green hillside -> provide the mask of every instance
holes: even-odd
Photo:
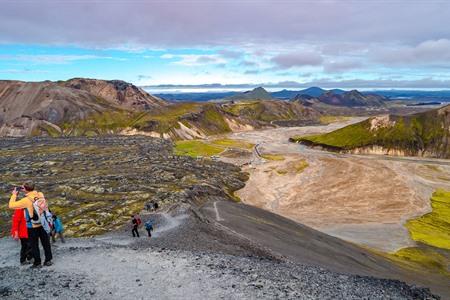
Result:
[[[379,146],[386,149],[403,151],[408,155],[421,155],[436,157],[450,157],[450,152],[448,144],[449,139],[448,134],[450,105],[443,108],[406,116],[388,116],[371,118],[359,123],[353,124],[335,131],[325,134],[309,136],[293,137],[290,141],[299,142],[307,145],[316,146],[321,146],[329,150],[342,151],[347,151],[362,147]]]

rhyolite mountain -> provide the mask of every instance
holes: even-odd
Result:
[[[39,135],[45,132],[62,133],[61,125],[85,118],[93,113],[98,113],[106,111],[121,111],[125,110],[136,111],[149,110],[167,105],[166,102],[147,93],[134,85],[121,81],[114,80],[110,81],[90,79],[81,79],[77,78],[66,81],[51,82],[53,81],[35,82],[9,81],[0,81],[0,136],[22,136]]]
[[[384,102],[387,99],[382,96],[377,95],[373,94],[363,94],[355,89],[350,91],[341,93],[337,93],[333,91],[328,91],[324,93],[319,96],[315,96],[306,94],[300,94],[293,98],[292,101],[298,101],[302,103],[307,106],[312,106],[320,103],[328,105],[336,106],[355,107],[380,107],[385,105]]]
[[[311,136],[295,137],[290,140],[313,146],[318,146],[325,149],[333,151],[368,154],[377,154],[402,155],[444,158],[450,158],[450,105],[441,108],[406,116],[388,115],[373,117],[366,120],[337,130],[326,134]]]
[[[160,107],[167,104],[165,101],[148,93],[142,89],[130,83],[120,80],[102,80],[83,78],[74,78],[67,81],[57,82],[61,85],[76,89],[84,90],[93,95],[108,101],[113,104],[118,105],[123,108],[134,110],[148,110],[156,107]]]

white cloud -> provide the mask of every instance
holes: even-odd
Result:
[[[411,66],[420,65],[426,65],[441,64],[450,65],[450,40],[446,39],[440,39],[438,40],[428,40],[421,43],[414,47],[408,46],[374,49],[372,52],[373,59],[378,62],[389,66],[392,65],[407,65]]]
[[[183,54],[177,55],[169,54],[165,54],[160,57],[166,59],[177,59],[171,63],[184,66],[188,66],[213,65],[219,65],[227,63],[226,59],[220,55],[216,54],[200,54],[202,55],[194,54]]]
[[[277,68],[282,69],[288,69],[294,67],[313,66],[317,66],[322,64],[323,60],[322,56],[315,52],[309,52],[301,51],[299,52],[295,52],[279,54],[271,58],[271,61],[275,64]]]
[[[107,56],[89,55],[0,55],[0,60],[5,60],[22,61],[29,62],[37,64],[63,64],[68,63],[73,61],[86,60],[100,59],[121,60],[125,60],[127,59],[116,57]]]
[[[339,61],[331,61],[325,62],[323,66],[324,68],[324,72],[329,73],[336,73],[349,71],[361,68],[363,65],[361,62],[353,60],[341,60]]]

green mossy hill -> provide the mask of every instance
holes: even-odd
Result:
[[[411,237],[414,241],[418,242],[416,247],[403,248],[392,254],[387,255],[389,258],[409,268],[417,270],[423,270],[433,273],[440,273],[450,277],[450,191],[438,190],[432,194],[431,203],[432,211],[420,217],[408,221],[405,225],[409,232]]]
[[[259,101],[253,100],[248,101],[234,101],[225,103],[222,105],[222,109],[231,114],[237,117],[244,118],[256,122],[269,123],[269,124],[278,122],[282,123],[293,122],[293,125],[312,124],[319,123],[320,114],[316,111],[310,108],[308,108],[297,102],[292,102],[272,100]]]
[[[335,131],[325,134],[311,136],[293,137],[291,141],[303,143],[307,145],[320,146],[330,150],[345,151],[366,147],[377,146],[390,150],[399,150],[408,155],[423,155],[435,157],[446,158],[450,158],[449,135],[450,113],[450,105],[443,108],[406,116],[388,116],[371,118],[359,123],[353,124]]]
[[[442,190],[434,192],[431,199],[432,212],[426,214],[418,218],[410,220],[405,224],[410,233],[413,240],[439,248],[450,250],[450,192]]]
[[[95,113],[88,116],[84,119],[69,123],[62,123],[63,135],[70,136],[93,136],[111,134],[116,134],[124,130],[130,129],[134,129],[141,132],[150,132],[158,134],[161,136],[169,137],[175,140],[184,138],[184,136],[176,131],[183,125],[188,128],[193,130],[195,134],[201,136],[226,133],[231,131],[225,119],[224,113],[216,104],[188,103],[177,103],[147,112],[116,111]]]
[[[275,125],[302,125],[319,123],[320,114],[309,108],[305,108],[301,104],[279,101],[246,101],[248,102],[228,103],[176,103],[146,112],[134,112],[125,110],[100,112],[94,113],[81,120],[59,124],[63,132],[58,132],[51,128],[39,128],[45,135],[54,136],[62,135],[69,136],[95,136],[109,134],[116,134],[128,129],[134,129],[141,133],[150,132],[174,140],[196,138],[227,133],[233,130],[229,127],[232,122],[236,127],[249,125],[255,128]]]
[[[140,211],[149,200],[156,200],[163,207],[172,203],[198,200],[197,197],[207,197],[206,187],[215,189],[216,194],[220,192],[224,199],[234,200],[230,195],[234,191],[243,187],[247,176],[240,172],[239,168],[229,164],[207,160],[196,160],[189,157],[174,156],[171,142],[160,139],[145,137],[104,136],[91,138],[81,137],[57,138],[5,138],[0,140],[0,188],[3,192],[4,201],[0,208],[0,222],[1,236],[9,235],[12,211],[7,209],[7,201],[11,187],[32,179],[40,191],[44,192],[52,211],[61,216],[68,236],[92,236],[116,229],[129,222],[130,215]],[[197,194],[191,194],[195,190]]]

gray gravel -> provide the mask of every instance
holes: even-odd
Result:
[[[26,298],[43,299],[213,299],[440,299],[431,295],[428,289],[411,287],[399,281],[378,279],[367,277],[339,274],[316,267],[307,266],[260,257],[251,254],[245,256],[194,250],[167,249],[143,242],[149,238],[142,237],[138,244],[136,239],[118,234],[89,239],[69,239],[66,244],[58,244],[55,248],[55,264],[51,267],[34,270],[18,266],[17,256],[18,245],[9,239],[3,239],[0,244],[0,256],[2,263],[0,269],[0,296],[5,299],[22,299]]]

